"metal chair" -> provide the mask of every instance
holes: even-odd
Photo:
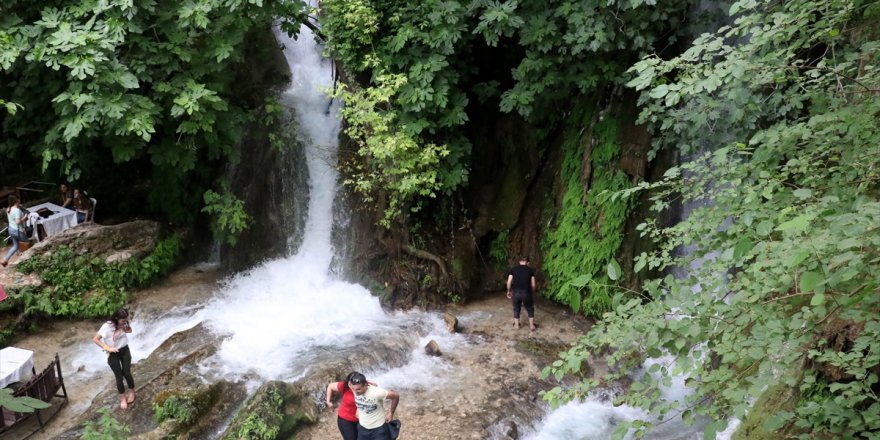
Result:
[[[91,205],[90,218],[85,222],[87,223],[94,222],[95,216],[96,204],[97,202],[95,198],[90,197]]]

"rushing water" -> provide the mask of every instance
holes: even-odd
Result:
[[[331,268],[335,254],[331,236],[334,225],[334,199],[339,185],[336,167],[336,152],[340,127],[338,107],[325,93],[333,84],[331,61],[324,59],[311,31],[304,25],[297,39],[293,39],[280,30],[275,33],[292,71],[292,82],[280,99],[295,113],[297,146],[303,148],[309,177],[307,218],[302,242],[292,255],[265,263],[255,268],[228,278],[207,304],[169,310],[161,315],[139,320],[137,309],[132,324],[138,331],[132,342],[133,362],[145,358],[174,333],[192,328],[200,323],[223,339],[217,353],[198,366],[206,380],[244,378],[254,385],[271,379],[293,380],[304,375],[320,356],[344,356],[363,342],[379,338],[396,339],[410,362],[403,366],[365,366],[383,379],[383,384],[403,386],[413,380],[441,378],[446,361],[428,358],[418,350],[429,339],[441,339],[447,350],[463,343],[460,337],[444,335],[442,320],[437,315],[418,312],[389,314],[383,311],[377,298],[362,286],[344,281]],[[95,347],[84,346],[80,357],[72,359],[74,369],[82,366],[85,374],[103,373],[106,368],[100,356],[94,356]]]

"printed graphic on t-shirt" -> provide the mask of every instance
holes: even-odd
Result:
[[[355,402],[358,409],[363,412],[367,414],[371,414],[378,409],[378,404],[377,400],[368,398],[364,395],[355,395]]]

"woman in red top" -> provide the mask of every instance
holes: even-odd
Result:
[[[353,372],[348,374],[344,381],[332,382],[328,384],[326,392],[326,404],[328,408],[333,408],[333,396],[339,393],[342,397],[338,411],[337,424],[344,440],[356,440],[358,420],[356,413],[357,409],[355,405],[354,394],[348,385],[349,381],[353,375],[361,373]],[[368,381],[372,385],[376,385],[374,382]]]

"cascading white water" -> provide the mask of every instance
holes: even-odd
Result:
[[[234,380],[246,379],[254,385],[266,380],[292,380],[304,375],[315,361],[334,356],[365,341],[379,339],[390,334],[411,344],[410,364],[385,372],[382,365],[369,366],[375,374],[387,374],[385,384],[403,384],[407,378],[437,378],[436,369],[444,369],[443,360],[428,359],[418,353],[420,335],[443,339],[443,322],[436,315],[417,312],[388,315],[382,310],[378,299],[362,286],[343,281],[330,270],[335,255],[331,237],[334,223],[334,199],[338,188],[338,175],[335,167],[340,121],[338,107],[325,93],[333,84],[331,61],[323,58],[311,30],[303,25],[296,41],[278,29],[276,35],[292,71],[292,83],[280,98],[295,114],[298,143],[304,150],[309,177],[309,204],[303,240],[294,255],[268,262],[225,280],[213,299],[203,305],[170,310],[157,317],[138,319],[137,309],[132,323],[137,333],[130,338],[134,362],[144,359],[171,335],[202,323],[212,332],[223,337],[218,352],[199,366],[203,377],[209,381],[222,378]],[[73,369],[83,368],[85,374],[104,373],[107,368],[102,357],[93,355],[97,347],[84,344],[81,356],[71,360]],[[447,350],[463,341],[459,339],[443,341]]]
[[[307,366],[297,362],[304,353],[315,347],[342,347],[355,344],[358,337],[389,325],[389,317],[383,312],[377,299],[361,286],[340,280],[331,274],[330,267],[334,254],[331,236],[333,221],[333,203],[338,184],[335,157],[340,126],[337,107],[324,92],[332,86],[332,66],[330,61],[321,57],[321,48],[315,42],[311,30],[303,26],[296,41],[278,29],[276,35],[291,69],[293,80],[281,100],[294,109],[299,143],[304,149],[309,176],[309,205],[302,245],[294,255],[267,263],[229,279],[221,293],[200,312],[201,319],[215,332],[228,335],[217,353],[204,367],[225,377],[236,377],[250,372],[264,379],[289,379],[299,376]]]

